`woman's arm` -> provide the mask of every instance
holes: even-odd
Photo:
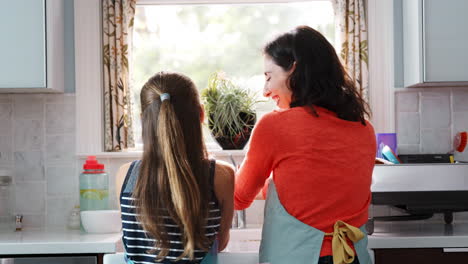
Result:
[[[229,241],[229,231],[231,227],[234,211],[234,171],[233,167],[229,164],[221,161],[217,161],[215,171],[214,184],[215,194],[218,200],[220,205],[221,215],[221,220],[219,232],[218,234],[219,246],[218,250],[220,251],[224,250],[227,245]]]
[[[254,199],[260,198],[259,194],[264,186],[265,182],[272,172],[275,156],[278,148],[277,145],[278,137],[276,128],[277,122],[275,118],[275,113],[269,113],[264,116],[256,125],[252,133],[247,154],[239,170],[236,174],[235,187],[235,210],[242,210],[250,206]]]

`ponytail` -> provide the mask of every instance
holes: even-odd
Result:
[[[197,233],[201,229],[197,226],[199,218],[198,214],[201,207],[201,199],[197,181],[188,162],[187,154],[184,143],[185,142],[182,130],[172,105],[168,100],[164,100],[161,105],[158,124],[158,143],[160,147],[162,160],[164,161],[165,167],[162,175],[167,176],[169,184],[173,206],[176,214],[181,223],[184,228],[183,231],[185,239],[185,246],[184,251],[180,257],[187,256],[193,260],[197,238],[202,238],[206,235]]]
[[[194,127],[194,123],[186,124],[187,120],[178,118],[179,105],[174,103],[172,99],[161,100],[161,84],[156,82],[154,77],[144,85],[141,93],[142,111],[142,120],[144,151],[138,179],[133,193],[138,219],[150,236],[156,239],[155,247],[159,252],[156,259],[162,259],[168,254],[170,246],[163,220],[159,215],[162,210],[167,210],[168,214],[180,228],[184,250],[177,260],[186,257],[193,260],[196,248],[208,251],[212,241],[205,236],[206,217],[208,213],[207,176],[202,168],[206,162],[206,153],[201,136],[201,129],[199,117],[197,117],[199,132],[192,133],[200,140],[194,140],[194,144],[187,144],[187,136],[192,134],[186,131],[188,126]],[[187,80],[178,78],[172,81],[185,81]],[[183,86],[178,84],[178,89]],[[161,80],[161,76],[156,76]]]

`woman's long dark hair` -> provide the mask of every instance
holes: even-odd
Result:
[[[205,235],[206,217],[208,213],[209,195],[209,162],[203,140],[200,116],[201,107],[197,90],[194,84],[188,77],[176,73],[160,72],[150,78],[141,90],[142,132],[144,150],[140,172],[133,195],[139,220],[146,231],[157,241],[154,247],[162,249],[158,254],[158,258],[162,258],[167,255],[170,247],[164,221],[159,212],[166,210],[179,227],[182,233],[184,249],[179,258],[186,256],[193,260],[195,248],[208,250],[212,242]],[[160,94],[169,93],[170,99],[161,101]]]
[[[295,69],[289,77],[289,87],[292,91],[292,101],[289,107],[294,107],[305,106],[309,107],[313,114],[319,116],[314,106],[322,107],[336,113],[338,118],[350,121],[358,121],[365,125],[365,119],[371,115],[367,104],[360,93],[357,89],[351,77],[347,74],[338,57],[334,48],[321,33],[307,26],[300,26],[295,29],[279,36],[265,45],[264,52],[267,56],[271,57],[275,63],[286,71],[290,70],[295,62]]]

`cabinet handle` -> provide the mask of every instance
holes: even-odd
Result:
[[[468,252],[468,248],[443,248],[443,252]]]

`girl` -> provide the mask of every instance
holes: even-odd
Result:
[[[220,243],[217,250],[221,251],[225,248],[229,239],[229,231],[233,215],[233,201],[234,169],[226,163],[209,160],[203,140],[201,124],[204,118],[204,114],[195,85],[188,77],[176,73],[160,72],[150,78],[140,91],[141,104],[142,132],[144,148],[142,159],[122,166],[118,171],[116,189],[119,196],[122,215],[123,239],[128,263],[178,263],[213,263],[216,253],[216,237]]]

